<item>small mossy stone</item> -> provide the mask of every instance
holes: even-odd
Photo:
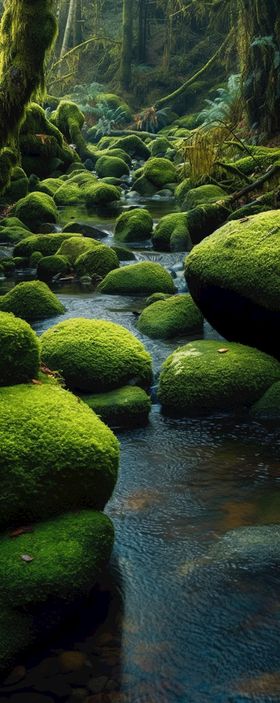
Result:
[[[223,343],[211,340],[199,340],[180,347],[167,358],[162,367],[159,383],[159,399],[166,411],[187,415],[206,410],[210,411],[224,409],[231,410],[237,407],[248,406],[255,402],[272,384],[280,379],[280,364],[276,359],[256,349],[235,343]]]
[[[111,247],[115,252],[117,255],[120,262],[123,261],[132,261],[136,259],[135,255],[132,250],[129,249],[125,247],[118,245],[112,245]]]
[[[60,234],[34,235],[28,236],[16,245],[14,249],[14,256],[25,256],[30,257],[35,252],[39,252],[45,256],[49,256],[57,253],[62,243],[74,236],[72,233],[58,233]],[[76,238],[82,236],[77,232]]]
[[[108,233],[97,226],[93,225],[89,222],[72,221],[68,223],[63,227],[62,232],[65,233],[72,233],[72,235],[77,233],[81,234],[86,237],[97,239],[101,239],[107,237]]]
[[[153,248],[160,251],[171,251],[171,239],[173,239],[173,246],[175,249],[175,243],[176,237],[180,237],[180,244],[183,248],[176,249],[186,251],[192,248],[192,244],[188,228],[188,218],[187,213],[172,213],[163,217],[156,226],[152,238]]]
[[[15,244],[21,241],[27,237],[28,231],[24,227],[12,226],[5,227],[0,227],[0,243]]]
[[[150,143],[151,156],[154,157],[164,157],[171,145],[169,141],[164,137],[158,137]]]
[[[33,531],[20,535],[15,539],[11,539],[9,535],[0,536],[0,564],[1,598],[10,608],[25,608],[46,604],[50,600],[68,604],[73,602],[82,595],[87,595],[110,556],[113,544],[114,530],[110,519],[102,513],[91,510],[83,510],[79,512],[65,514],[56,518],[33,525]],[[33,561],[28,564],[23,561],[22,555],[30,555]]]
[[[223,201],[227,197],[227,193],[219,186],[211,184],[207,184],[188,190],[184,199],[184,210],[189,210],[193,209],[197,206],[216,202],[221,200]]]
[[[63,313],[66,310],[57,297],[43,281],[27,281],[18,284],[3,296],[0,299],[0,310],[4,312],[11,312],[18,317],[30,322],[55,316]]]
[[[96,182],[98,183],[88,186],[85,192],[85,200],[87,208],[94,207],[102,207],[110,205],[116,202],[120,199],[121,194],[121,190],[116,186],[100,182]]]
[[[150,398],[144,390],[137,386],[125,386],[103,394],[85,395],[81,396],[82,400],[101,418],[101,420],[113,428],[126,428],[138,426],[146,424],[151,407],[151,402]]]
[[[6,217],[1,219],[0,222],[0,226],[3,227],[14,227],[27,230],[26,231],[28,235],[29,232],[31,235],[31,232],[27,226],[17,217],[13,216],[8,216]]]
[[[39,280],[47,282],[52,280],[56,276],[60,274],[66,274],[69,270],[69,263],[66,257],[56,254],[54,255],[40,258],[38,262],[37,269],[37,276]]]
[[[44,222],[56,223],[57,221],[58,215],[55,203],[52,197],[44,193],[37,192],[33,192],[18,201],[13,209],[14,214],[25,224],[29,227],[31,231],[36,232],[40,231],[40,227]]]
[[[165,158],[156,157],[152,157],[145,163],[143,171],[144,176],[155,186],[159,189],[167,184],[172,183],[177,181],[177,175],[175,167],[173,163]]]
[[[62,242],[60,247],[57,252],[58,255],[66,257],[73,266],[77,258],[83,254],[93,250],[101,245],[101,242],[93,239],[77,235],[71,234],[71,236]]]
[[[58,370],[62,375],[68,387],[86,392],[101,392],[113,389],[132,381],[137,385],[148,387],[151,380],[151,358],[141,342],[122,326],[103,320],[89,320],[82,318],[75,318],[63,322],[51,328],[41,336],[42,359],[50,369]]]
[[[39,184],[38,187],[39,192],[42,192],[47,194],[53,197],[57,190],[63,185],[63,181],[61,179],[57,178],[50,178],[42,180]]]
[[[159,301],[149,305],[142,311],[137,324],[138,329],[144,334],[152,338],[165,339],[189,333],[195,330],[201,329],[203,324],[203,316],[189,294],[182,294],[180,295],[172,296],[168,299]]]
[[[102,293],[114,295],[146,295],[161,291],[168,293],[173,293],[176,291],[173,280],[169,272],[162,266],[158,263],[150,262],[140,262],[140,263],[128,265],[114,271],[111,271],[99,285],[98,290]]]
[[[146,307],[156,302],[166,300],[171,297],[171,294],[162,293],[160,292],[156,292],[146,298],[145,303],[145,305]]]
[[[37,268],[37,266],[41,258],[43,258],[44,255],[40,252],[38,251],[34,251],[31,255],[29,259],[30,268],[31,267]]]
[[[79,277],[87,274],[92,277],[96,276],[103,278],[107,275],[108,272],[119,267],[119,260],[117,255],[109,246],[100,244],[101,245],[93,248],[93,249],[81,254],[75,261],[75,271]]]
[[[153,226],[153,220],[150,214],[146,209],[136,208],[121,214],[116,220],[115,235],[114,234],[116,240],[122,242],[132,242],[143,241],[151,237]]]
[[[70,393],[62,389],[56,384],[46,384],[38,385],[29,384],[0,388],[0,416],[1,420],[0,467],[1,484],[0,509],[0,527],[29,524],[59,514],[84,508],[102,509],[111,495],[116,480],[119,454],[118,443],[112,432],[93,414],[87,406]],[[60,567],[63,575],[63,559]]]
[[[54,200],[56,204],[60,206],[69,205],[73,205],[81,203],[81,205],[84,201],[84,195],[78,183],[68,181],[62,184],[56,191],[54,195]]]
[[[140,194],[142,196],[151,197],[156,194],[158,189],[146,176],[142,175],[138,177],[137,177],[133,184],[133,190]]]
[[[0,386],[7,385],[12,385],[26,382],[38,377],[39,365],[40,359],[38,338],[27,322],[14,316],[13,314],[9,313],[0,312],[0,347],[1,351],[0,358]]]
[[[256,403],[252,406],[251,411],[251,415],[257,418],[262,419],[280,419],[280,380],[272,385]]]
[[[133,158],[148,159],[150,156],[150,151],[142,139],[137,135],[128,135],[123,137],[115,138],[109,147],[109,149],[122,149],[127,153]]]
[[[279,345],[275,333],[279,326],[280,318],[280,241],[279,237],[280,219],[280,209],[252,216],[244,220],[231,221],[227,223],[195,247],[186,258],[185,273],[190,292],[206,318],[222,335],[229,339],[251,345],[279,357]]]
[[[95,165],[96,172],[99,178],[111,177],[120,178],[125,175],[129,175],[129,168],[125,161],[116,156],[109,156],[104,155],[98,159]]]

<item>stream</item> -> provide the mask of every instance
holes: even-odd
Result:
[[[200,418],[173,419],[163,416],[155,401],[148,425],[143,428],[117,432],[121,445],[121,462],[118,483],[106,510],[114,523],[116,535],[112,559],[102,583],[82,609],[51,640],[46,646],[27,659],[25,676],[16,682],[8,680],[0,689],[0,703],[222,703],[267,703],[280,701],[280,629],[279,572],[269,567],[253,574],[249,568],[230,573],[224,568],[199,567],[211,547],[229,530],[242,526],[279,523],[279,481],[280,438],[278,427],[273,423],[260,423],[242,415],[217,414]],[[156,381],[160,365],[174,349],[195,337],[183,337],[166,341],[149,339],[138,332],[135,325],[143,300],[139,298],[99,295],[89,287],[66,283],[52,286],[66,308],[65,315],[35,323],[34,328],[39,334],[62,319],[81,316],[107,319],[124,326],[141,339],[152,356]],[[136,252],[136,259],[158,261],[172,271],[179,290],[184,290],[182,267],[183,254],[165,254],[139,248]],[[154,200],[146,203],[156,220],[174,208],[172,203]],[[108,233],[107,241],[111,241],[112,222],[88,217],[91,223],[101,225]],[[85,218],[83,212],[62,212],[62,221]],[[205,338],[220,338],[206,323],[204,333]],[[1,283],[0,292],[5,292],[13,281]]]

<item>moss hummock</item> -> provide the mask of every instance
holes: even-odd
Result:
[[[52,317],[63,313],[66,310],[57,297],[43,281],[27,281],[18,284],[6,294],[0,298],[0,310],[6,312],[12,312],[17,316],[27,321],[34,321]]]
[[[99,157],[95,165],[96,172],[99,178],[111,177],[120,178],[125,175],[129,175],[129,168],[126,162],[122,159],[117,156],[104,155],[104,156]]]
[[[41,338],[42,359],[48,367],[61,373],[68,387],[86,392],[101,392],[113,389],[132,381],[136,385],[148,387],[151,380],[151,360],[142,343],[122,326],[102,320],[89,320],[82,318],[74,318],[58,324],[43,334]]]
[[[33,192],[18,201],[13,209],[15,216],[19,218],[23,223],[29,227],[31,231],[36,232],[40,231],[40,228],[43,223],[56,223],[58,215],[55,203],[52,197],[44,193],[37,192]]]
[[[78,256],[75,262],[75,270],[78,276],[80,277],[87,274],[92,277],[96,276],[102,278],[107,275],[110,271],[119,267],[119,260],[117,255],[109,246],[101,244]]]
[[[189,333],[194,330],[202,327],[203,323],[203,316],[189,294],[180,294],[182,295],[173,296],[165,300],[158,301],[151,304],[143,310],[139,318],[137,326],[142,333],[152,338],[160,338],[164,339]]]
[[[20,535],[17,539],[11,539],[8,534],[0,537],[0,565],[1,599],[10,607],[19,608],[48,603],[49,599],[60,602],[70,603],[89,592],[102,568],[109,559],[113,544],[114,530],[110,519],[104,514],[89,509],[74,513],[68,513],[55,519],[33,525],[33,532]],[[33,561],[27,564],[20,557],[24,554],[32,556]]]
[[[29,381],[38,376],[40,358],[38,338],[29,325],[21,319],[15,317],[13,314],[0,312],[0,386],[7,385],[12,385]]]
[[[114,428],[121,427],[131,427],[140,426],[146,424],[151,407],[151,399],[141,387],[128,385],[106,393],[102,393],[91,395],[85,395],[81,396],[82,400],[101,418],[103,422]]]
[[[150,155],[150,150],[143,141],[138,135],[128,135],[118,138],[114,138],[109,146],[109,150],[114,149],[121,149],[131,156],[133,158],[148,159]]]
[[[86,205],[88,208],[93,207],[105,207],[115,203],[120,199],[121,195],[121,190],[116,186],[101,182],[96,182],[98,183],[92,185],[88,185],[84,192]]]
[[[193,249],[186,259],[186,277],[192,296],[208,320],[221,334],[229,339],[252,345],[279,356],[279,345],[275,335],[280,321],[280,209],[248,217],[244,220],[230,221]]]
[[[130,295],[132,294],[145,296],[157,292],[173,293],[176,291],[173,280],[169,272],[164,269],[159,263],[147,262],[142,262],[136,264],[128,265],[120,269],[110,272],[98,286],[98,290],[102,293],[111,294]]]
[[[67,239],[62,242],[60,247],[57,252],[58,255],[66,257],[73,266],[75,262],[79,256],[92,250],[101,245],[100,241],[84,237],[81,235],[75,234],[71,234]]]
[[[218,341],[198,340],[179,348],[167,358],[162,367],[159,384],[159,400],[167,411],[186,415],[195,412],[225,409],[230,410],[236,407],[252,405],[274,382],[280,380],[280,365],[278,361],[270,356],[253,348],[234,343],[222,343]]]
[[[47,282],[52,280],[56,276],[60,274],[66,274],[69,270],[69,262],[67,258],[60,255],[56,254],[54,255],[40,258],[38,262],[37,269],[37,276],[39,280]]]
[[[31,257],[34,252],[39,252],[44,256],[50,256],[60,252],[58,250],[63,242],[73,237],[73,234],[61,233],[60,234],[36,235],[28,236],[16,245],[14,249],[14,256],[22,256]],[[82,235],[76,234],[75,237],[79,237]]]
[[[135,242],[145,240],[151,237],[153,226],[153,220],[150,214],[146,209],[136,208],[123,213],[116,219],[115,238],[116,240],[122,242]]]
[[[252,406],[251,410],[251,414],[255,417],[261,419],[280,419],[280,380],[272,385],[256,403]]]
[[[84,508],[103,509],[112,492],[117,476],[119,450],[117,440],[111,432],[87,406],[70,393],[53,384],[29,385],[0,388],[0,425],[1,429],[0,456],[1,493],[0,500],[0,527],[26,524],[38,520],[42,520],[66,511]],[[63,574],[63,560],[61,566]]]
[[[146,178],[154,185],[159,188],[161,188],[169,183],[173,183],[177,181],[177,175],[175,167],[172,162],[165,158],[155,157],[151,157],[145,164],[143,169],[143,173]]]
[[[211,184],[206,184],[189,190],[185,193],[184,202],[184,210],[190,210],[200,205],[214,203],[221,200],[224,201],[228,194],[219,186]],[[181,197],[183,191],[179,191]]]
[[[161,251],[187,251],[192,248],[192,244],[188,228],[188,218],[187,213],[171,213],[171,214],[164,216],[157,225],[152,236],[152,241],[154,249]]]

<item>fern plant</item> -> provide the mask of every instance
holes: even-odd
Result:
[[[75,85],[71,94],[68,95],[69,99],[76,103],[80,110],[85,114],[93,114],[93,105],[98,99],[98,95],[103,92],[104,88],[100,83],[94,82],[90,84],[79,84]]]
[[[215,122],[222,122],[229,125],[232,125],[237,123],[240,117],[241,105],[241,78],[240,74],[234,74],[229,77],[226,88],[220,88],[217,90],[218,96],[213,100],[206,100],[207,105],[199,114],[197,120],[201,123],[202,120],[203,125],[212,124]]]
[[[110,135],[113,129],[121,129],[127,121],[127,114],[121,107],[115,108],[110,108],[106,101],[101,101],[95,105],[92,109],[91,114],[97,119],[96,126],[96,136],[101,136]]]

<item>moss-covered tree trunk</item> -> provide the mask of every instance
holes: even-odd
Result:
[[[133,0],[123,0],[123,26],[122,49],[120,71],[120,82],[122,89],[129,90],[131,83],[132,46],[133,42],[133,7],[134,3]]]
[[[240,52],[243,88],[243,93],[250,127],[256,128],[261,135],[268,137],[280,132],[280,0],[238,0],[239,8],[240,34]]]
[[[56,33],[56,24],[54,2],[50,0],[6,0],[5,9],[0,28],[0,149],[6,144],[9,139],[17,133],[18,127],[23,117],[25,107],[31,98],[44,84],[44,64],[46,53],[54,40]]]

